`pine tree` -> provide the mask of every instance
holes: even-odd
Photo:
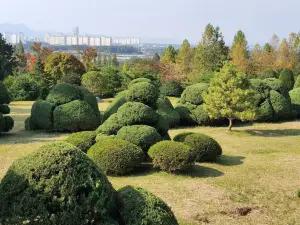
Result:
[[[263,48],[263,50],[260,56],[260,59],[259,59],[262,70],[271,69],[275,69],[275,64],[276,56],[274,50],[270,44],[268,43],[266,43]]]
[[[37,61],[34,67],[34,73],[38,75],[40,75],[44,73],[44,64],[42,62],[41,57],[38,57]]]
[[[226,63],[219,73],[216,73],[215,78],[211,82],[210,86],[207,93],[203,94],[203,98],[205,102],[203,106],[211,118],[219,119],[220,118],[227,118],[229,121],[229,130],[231,130],[233,123],[233,119],[238,119],[244,121],[248,120],[252,120],[256,118],[256,92],[250,89],[250,85],[245,73],[238,69],[236,65],[234,65],[230,62],[231,63]]]
[[[190,43],[185,39],[182,44],[178,52],[178,54],[176,60],[176,70],[180,78],[186,79],[188,74],[191,72],[192,54]]]
[[[259,44],[256,44],[250,55],[250,58],[247,67],[247,73],[250,75],[254,76],[258,76],[262,71],[262,67],[260,61],[261,54],[262,52],[261,48]]]
[[[214,28],[211,24],[208,24],[205,29],[205,31],[202,36],[202,38],[198,46],[195,48],[193,56],[192,71],[191,75],[189,79],[195,82],[198,82],[201,75],[208,73],[213,73],[211,72],[218,71],[222,66],[224,60],[227,60],[228,56],[228,48],[225,44],[222,34],[219,27]]]
[[[174,47],[170,45],[169,44],[168,48],[166,48],[161,59],[162,62],[167,63],[175,63],[176,59],[177,53]]]
[[[247,69],[248,48],[247,45],[248,43],[245,35],[240,29],[235,36],[233,42],[230,55],[231,58],[233,63],[234,64],[241,70],[244,72],[248,71],[247,70]]]
[[[292,69],[292,65],[290,59],[290,51],[288,43],[286,39],[283,39],[278,50],[276,62],[275,62],[277,70],[278,69],[288,68]]]

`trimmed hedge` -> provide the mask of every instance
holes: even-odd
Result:
[[[189,109],[187,108],[186,104],[178,104],[175,108],[175,110],[179,113],[180,117],[180,124],[183,125],[195,125],[196,123],[195,119],[193,115]]]
[[[119,108],[119,109],[117,113],[117,117],[119,122],[123,125],[137,125],[142,124],[149,125],[153,125],[157,122],[158,118],[158,116],[154,110],[150,107],[142,103],[136,102],[128,102]]]
[[[108,135],[100,133],[98,135],[97,133],[96,140],[97,143],[103,141],[107,139],[113,139],[117,137],[114,135]]]
[[[25,130],[34,130],[32,131],[36,130],[39,130],[39,127],[32,121],[31,117],[30,117],[26,118],[26,119],[24,123],[25,125]]]
[[[138,146],[145,152],[147,152],[150,147],[161,140],[162,139],[160,135],[155,128],[149,126],[143,125],[136,125],[134,126],[126,126],[120,129],[117,134],[117,138],[119,138],[125,140]]]
[[[277,72],[271,69],[266,69],[266,71],[265,69],[259,77],[260,79],[273,78],[278,78],[279,76]]]
[[[198,105],[196,109],[192,111],[192,116],[193,114],[192,118],[196,121],[198,125],[205,126],[210,125],[211,121],[209,116],[207,112],[204,110],[203,105]]]
[[[293,89],[295,82],[294,76],[293,72],[289,69],[283,69],[280,74],[279,79],[282,81],[283,85],[287,91],[289,91]]]
[[[130,186],[127,186],[117,191],[120,201],[120,213],[125,225],[171,225],[179,225],[174,215],[171,210],[166,203],[165,203],[159,198],[144,189]]]
[[[161,136],[163,136],[168,132],[169,128],[169,124],[168,122],[163,116],[159,115],[158,114],[158,119],[156,125],[155,123],[154,127]]]
[[[0,104],[9,104],[11,101],[11,97],[9,95],[8,91],[6,87],[3,83],[3,82],[0,81]]]
[[[82,150],[82,151],[86,153],[89,148],[96,143],[95,138],[96,140],[96,132],[92,131],[82,131],[84,132],[79,132],[71,134],[65,141],[66,142],[71,144]]]
[[[53,120],[53,113],[55,106],[55,105],[46,101],[41,100],[37,100],[33,105],[31,111],[31,119],[34,124],[36,124],[37,127],[42,130],[53,130],[53,125],[54,127]]]
[[[99,124],[99,119],[95,113],[94,109],[87,103],[83,101],[76,100],[69,103],[56,107],[53,114],[54,114],[54,129],[58,131],[68,131],[73,132],[89,130],[93,130],[97,128]]]
[[[274,110],[275,121],[276,120],[286,120],[291,118],[291,106],[289,100],[279,93],[273,90],[271,90],[270,93],[270,100],[272,107]]]
[[[207,135],[199,133],[183,133],[174,138],[174,140],[177,140],[191,147],[192,154],[194,159],[198,162],[214,162],[216,161],[218,156],[222,154],[222,149],[220,145],[212,138]]]
[[[273,108],[269,99],[267,99],[259,106],[258,111],[258,121],[265,122],[272,122],[274,118],[274,112]]]
[[[292,107],[297,113],[297,117],[300,117],[300,88],[296,88],[296,89],[291,90],[289,93],[291,99]]]
[[[126,100],[129,102],[139,102],[143,103],[147,105],[153,105],[156,101],[158,97],[158,91],[156,87],[152,84],[147,82],[138,82],[140,83],[133,84],[130,86],[126,95]]]
[[[191,148],[188,146],[184,144],[178,142],[166,141],[161,141],[150,148],[148,152],[149,155],[152,160],[154,167],[156,167],[167,172],[175,172],[180,171],[185,169],[194,162],[192,155]]]
[[[294,86],[294,89],[299,88],[300,88],[300,75],[297,76]]]
[[[265,79],[264,81],[266,85],[269,89],[270,90],[276,91],[282,94],[282,93],[286,92],[285,88],[281,80],[274,78],[267,78],[269,79]]]
[[[112,135],[117,134],[118,130],[122,128],[123,124],[121,124],[118,120],[118,115],[116,114],[114,114],[108,118],[97,130],[97,133],[100,134]]]
[[[116,192],[105,176],[98,168],[96,164],[89,159],[82,151],[68,143],[56,142],[42,147],[37,151],[14,162],[2,180],[0,186],[0,223],[5,224],[24,224],[24,221],[29,221],[35,224],[60,225],[70,225],[95,224],[118,225],[118,213],[116,199]]]
[[[0,103],[0,113],[5,114],[9,114],[10,113],[10,109],[8,105],[1,105]]]
[[[104,122],[105,121],[113,114],[117,112],[120,107],[126,103],[126,91],[123,91],[118,94],[114,100],[106,110],[104,113],[102,121]]]
[[[68,103],[75,100],[80,100],[82,99],[82,95],[80,90],[77,87],[70,84],[65,83],[61,83],[54,86],[50,91],[47,97],[46,96],[46,101],[50,102],[56,105],[60,105]]]
[[[178,112],[172,108],[170,108],[164,107],[166,108],[159,108],[156,112],[164,118],[168,123],[170,128],[176,127],[180,122],[180,116]]]
[[[94,109],[96,113],[100,113],[99,110],[97,99],[95,97],[89,90],[83,87],[78,87],[79,91],[80,89],[81,95],[81,100],[86,102]]]
[[[174,109],[174,108],[171,102],[168,98],[168,97],[160,95],[156,102],[154,106],[155,109],[164,108],[169,108]]]
[[[150,79],[146,78],[138,78],[133,80],[129,83],[128,88],[129,88],[134,84],[143,82],[152,83],[152,81]]]
[[[207,91],[209,86],[209,84],[205,83],[199,83],[187,87],[184,91],[181,96],[181,103],[184,104],[187,102],[196,105],[201,105],[203,102],[202,93]]]
[[[5,116],[4,119],[4,127],[3,131],[6,132],[7,132],[11,131],[14,126],[14,119],[13,121],[12,117],[8,116]]]
[[[167,81],[163,83],[162,84],[159,90],[160,90],[160,94],[167,96],[180,97],[183,91],[183,88],[179,82],[175,81]]]
[[[141,164],[144,156],[143,151],[137,146],[129,142],[124,140],[114,139],[108,139],[97,143],[89,149],[87,153],[90,158],[107,174],[112,175],[123,175],[132,171]]]

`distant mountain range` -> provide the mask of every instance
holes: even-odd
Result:
[[[33,30],[29,28],[24,24],[16,24],[2,23],[4,24],[0,24],[0,33],[8,32],[12,33],[23,32],[25,36],[32,37],[42,37],[45,33],[46,32],[41,32]]]

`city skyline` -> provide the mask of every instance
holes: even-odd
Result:
[[[250,44],[258,43],[262,44],[268,41],[275,32],[280,38],[288,37],[289,32],[298,32],[300,28],[297,22],[300,18],[298,11],[300,7],[300,2],[295,0],[288,0],[284,1],[278,0],[256,0],[242,3],[237,0],[230,0],[224,1],[218,0],[214,1],[190,0],[168,0],[162,1],[158,0],[146,1],[131,0],[125,1],[116,0],[108,1],[102,1],[90,0],[83,4],[77,0],[53,1],[46,0],[42,2],[37,0],[19,1],[14,0],[3,2],[2,6],[4,9],[0,16],[0,23],[23,23],[35,30],[44,31],[67,31],[76,24],[80,27],[87,33],[99,33],[111,36],[126,36],[139,37],[146,43],[149,39],[166,40],[171,43],[179,43],[186,38],[192,43],[197,44],[201,38],[202,32],[207,24],[211,23],[215,26],[219,26],[224,36],[226,43],[231,43],[236,32],[240,29],[244,31]]]

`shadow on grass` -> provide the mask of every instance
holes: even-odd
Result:
[[[227,166],[232,166],[239,165],[243,164],[243,160],[246,158],[242,156],[231,156],[221,155],[221,156],[217,158],[216,164]]]
[[[216,177],[223,176],[224,174],[224,173],[218,170],[212,168],[206,167],[198,164],[194,164],[196,165],[190,166],[186,171],[178,173],[178,175],[182,175],[187,176],[193,178],[201,178]]]
[[[245,130],[244,132],[249,134],[250,135],[254,136],[269,137],[276,137],[293,136],[299,136],[300,134],[300,126],[299,129],[293,129],[275,130]]]

